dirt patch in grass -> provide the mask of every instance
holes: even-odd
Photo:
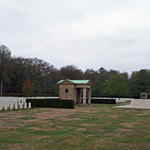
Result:
[[[150,110],[146,110],[143,112],[141,112],[142,116],[144,115],[145,116],[149,116],[150,112]]]
[[[70,118],[66,118],[66,116],[62,116],[64,117],[60,117],[59,120],[64,121],[70,121],[74,119]]]
[[[94,142],[96,144],[93,145],[93,149],[95,150],[105,148],[107,144],[108,144],[106,139],[104,138],[96,138]]]
[[[80,118],[68,117],[79,112],[81,113],[85,113],[87,116],[87,114],[91,114],[95,115],[93,114],[97,112],[97,111],[90,109],[89,110],[90,106],[78,106],[74,109],[63,109],[51,108],[47,108],[46,110],[43,108],[39,109],[42,111],[40,112],[36,113],[35,115],[38,120],[53,119],[58,119],[64,121],[76,120],[80,120],[82,118],[78,117]],[[45,110],[43,111],[41,110]]]
[[[82,118],[76,118],[70,116],[79,112],[81,113],[85,113],[86,111],[86,114],[90,113],[90,109],[89,111],[88,108],[85,109],[81,107],[81,110],[80,107],[75,108],[77,109],[64,109],[50,108],[50,111],[48,112],[44,111],[46,112],[36,113],[36,117],[38,120],[53,119],[58,119],[64,121],[76,120],[80,120]]]
[[[83,132],[87,130],[86,128],[79,128],[77,129],[76,130],[76,131],[81,132]]]
[[[74,127],[64,126],[59,126],[57,125],[55,129],[57,130],[64,129],[62,130],[67,129],[72,129]]]
[[[64,116],[60,118],[58,118],[59,120],[64,121],[76,121],[83,120],[81,118],[77,118],[71,117],[71,115],[67,116]]]
[[[39,135],[41,136],[34,136],[30,137],[30,140],[41,140],[46,139],[51,137],[49,136],[45,136]]]
[[[32,119],[34,120],[31,119],[29,120],[24,120],[21,122],[26,123],[38,123],[40,121],[37,119]]]
[[[5,111],[7,112],[0,113],[0,118],[5,120],[5,119],[9,118],[10,119],[18,119],[23,116],[22,113],[21,115],[19,111],[14,112],[16,111],[11,111],[9,112]]]
[[[96,127],[100,127],[100,124],[82,124],[82,126],[87,127],[92,127],[92,128]]]
[[[150,143],[148,142],[138,142],[136,143],[118,143],[121,147],[125,147],[130,150],[130,149],[137,150],[149,150],[150,146]]]
[[[82,138],[79,136],[75,137],[77,136],[69,136],[68,138],[63,141],[66,143],[77,145],[80,145],[82,142]]]
[[[38,131],[49,131],[47,132],[52,131],[53,131],[52,128],[44,128],[34,127],[30,127],[30,129]]]
[[[50,119],[54,119],[64,117],[66,117],[74,113],[75,111],[76,110],[62,109],[50,109],[50,112],[46,112],[36,113],[36,118],[39,120]]]
[[[122,132],[131,133],[134,131],[130,129],[120,128],[116,130],[119,132]]]
[[[17,122],[21,122],[20,118],[23,116],[19,115],[21,116],[16,116],[14,117],[10,115],[10,116],[5,117],[7,116],[3,116],[3,118],[1,118],[1,122],[0,123],[15,122],[13,121]]]
[[[13,126],[8,126],[7,124],[2,127],[0,125],[0,131],[5,131],[14,130],[18,128],[19,127]]]
[[[23,150],[23,146],[24,146],[24,148],[29,146],[25,145],[27,146],[23,145],[19,144],[8,144],[10,145],[7,144],[4,146],[10,147],[6,150]],[[8,145],[9,146],[7,146],[7,145]],[[4,149],[5,149],[5,148],[4,147]]]
[[[113,119],[118,119],[119,118],[118,115],[109,115],[108,117],[112,118]]]
[[[139,123],[137,122],[133,123],[135,122],[131,123],[123,123],[119,124],[123,127],[130,128],[136,127]]]
[[[13,112],[6,112],[6,114],[4,113],[0,113],[0,130],[2,130],[7,131],[5,130],[9,131],[9,130],[18,128],[18,126],[22,126],[22,120],[20,119],[23,115],[18,113],[17,111],[17,113]]]
[[[37,150],[38,149],[39,150],[41,147],[41,150],[43,146],[44,148],[44,143],[42,147],[40,144],[41,143],[34,144],[30,144],[26,143],[28,144],[24,143],[19,143],[13,144],[15,143],[11,144],[7,144],[4,146],[2,147],[5,147],[1,150]]]

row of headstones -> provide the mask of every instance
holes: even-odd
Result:
[[[31,103],[26,104],[28,103],[24,102],[26,103],[16,103],[18,102],[9,104],[0,105],[0,111],[5,110],[5,111],[8,110],[12,110],[25,109],[31,109]]]
[[[26,98],[18,97],[0,97],[0,104],[7,103],[16,103],[14,102],[25,103],[26,102]]]

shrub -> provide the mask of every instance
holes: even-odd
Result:
[[[75,105],[73,100],[67,100],[53,99],[27,99],[27,101],[26,99],[27,103],[31,102],[31,106],[34,107],[38,107],[53,108],[74,108]]]
[[[91,99],[91,103],[96,104],[116,104],[116,99]]]

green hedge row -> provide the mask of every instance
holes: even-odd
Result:
[[[94,104],[116,104],[116,99],[91,99],[91,103]]]
[[[54,108],[69,108],[73,109],[75,106],[74,101],[72,100],[67,100],[53,99],[27,99],[26,102],[29,103],[30,101],[32,108],[37,107]]]

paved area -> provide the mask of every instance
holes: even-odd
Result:
[[[119,106],[115,106],[118,108],[128,108],[141,109],[150,109],[150,99],[132,99],[130,104],[129,105]]]
[[[145,106],[133,105],[125,105],[123,106],[116,106],[116,108],[128,108],[141,109],[150,109],[150,106]]]

